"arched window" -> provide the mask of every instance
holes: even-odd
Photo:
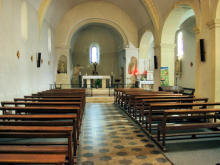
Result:
[[[51,55],[52,47],[52,37],[51,30],[52,29],[48,28],[48,49],[49,55]]]
[[[180,30],[180,32],[178,32],[177,37],[177,53],[178,59],[181,59],[183,57],[184,53],[184,45],[183,38],[183,34]]]
[[[21,34],[24,40],[27,40],[28,38],[28,10],[27,5],[25,1],[23,1],[21,5]]]
[[[94,62],[99,63],[99,58],[100,54],[99,45],[96,43],[92,43],[90,47],[90,64],[94,63],[96,63]]]

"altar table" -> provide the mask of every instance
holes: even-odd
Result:
[[[96,79],[101,79],[102,81],[102,88],[106,88],[106,80],[109,79],[109,83],[111,83],[111,76],[103,75],[86,75],[82,76],[82,88],[84,84],[83,81],[84,83],[84,78],[86,80],[87,88],[91,88],[91,80]],[[112,85],[110,84],[109,84],[110,86]]]

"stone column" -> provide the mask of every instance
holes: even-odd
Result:
[[[210,31],[210,53],[211,59],[210,63],[211,71],[210,75],[211,87],[211,100],[214,101],[220,101],[220,64],[220,51],[219,47],[220,41],[220,19],[216,19],[212,21],[207,23],[208,26]]]
[[[153,90],[158,91],[158,87],[160,86],[160,71],[161,61],[161,57],[160,53],[161,47],[158,45],[154,47],[154,56],[156,56],[157,60],[157,67],[158,67],[156,70],[154,65],[154,83]]]
[[[200,73],[199,67],[200,63],[200,40],[199,42],[200,38],[200,29],[196,27],[194,28],[196,40],[196,62],[195,60],[196,67],[195,65],[196,69],[196,77],[195,82],[196,80],[195,84],[196,82],[195,87],[195,96],[198,97],[199,97],[200,93],[199,95],[199,91],[200,87],[199,89],[200,84],[199,79],[200,75],[199,77]]]

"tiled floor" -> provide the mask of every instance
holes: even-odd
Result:
[[[151,142],[145,134],[140,130],[136,124],[132,121],[120,110],[113,104],[108,104],[88,103],[86,106],[86,110],[83,123],[81,139],[80,141],[78,165],[139,165],[167,165],[171,164],[164,156],[157,146]]]

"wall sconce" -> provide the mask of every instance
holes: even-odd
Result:
[[[19,60],[20,56],[20,53],[18,49],[17,53],[17,57]]]

